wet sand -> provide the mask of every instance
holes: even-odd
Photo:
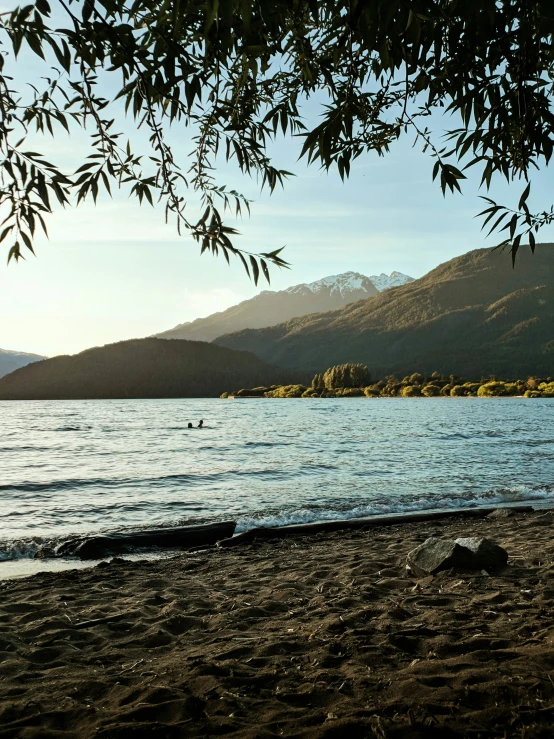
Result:
[[[88,569],[51,573],[0,583],[0,737],[98,737],[118,739],[141,737],[302,737],[394,739],[402,737],[553,737],[554,725],[554,515],[540,511],[498,520],[458,518],[260,542],[231,549],[189,553],[168,560],[136,562],[117,560]],[[488,536],[509,550],[509,565],[500,575],[446,573],[420,579],[405,573],[406,552],[430,536]]]

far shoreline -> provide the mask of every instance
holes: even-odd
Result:
[[[432,397],[418,396],[405,397],[401,396],[345,396],[323,397],[271,397],[267,398],[263,396],[233,396],[229,395],[224,398],[220,396],[174,396],[152,397],[148,396],[126,397],[102,397],[38,398],[0,398],[0,403],[57,402],[112,401],[136,401],[199,400],[209,401],[224,400],[303,400],[321,400],[325,401],[334,400],[400,400],[404,401],[419,400],[454,400],[512,400],[516,399],[531,400],[553,400],[554,396],[548,397],[527,397],[523,395],[497,396],[436,396]]]

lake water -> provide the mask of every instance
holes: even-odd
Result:
[[[0,402],[0,560],[29,557],[72,534],[235,519],[240,531],[251,527],[419,510],[554,501],[554,403],[546,399],[359,399],[218,400],[214,399]],[[203,418],[205,428],[188,430],[187,422]]]

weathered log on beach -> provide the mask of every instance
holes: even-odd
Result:
[[[227,548],[249,543],[257,539],[280,539],[298,535],[311,535],[323,532],[330,532],[342,530],[352,530],[375,526],[387,526],[422,521],[440,520],[457,516],[466,517],[485,517],[498,508],[469,508],[455,511],[450,510],[404,514],[393,514],[389,515],[320,522],[279,527],[262,527],[248,530],[230,538],[219,541],[217,546]],[[521,512],[530,512],[534,510],[531,506],[521,506],[516,509]]]
[[[208,546],[215,544],[220,540],[232,537],[237,523],[232,521],[218,523],[183,527],[165,528],[151,530],[126,532],[116,532],[104,535],[70,540],[63,543],[56,550],[56,556],[77,556],[83,559],[98,559],[110,554],[127,552],[143,548],[179,548],[186,549],[204,545]]]

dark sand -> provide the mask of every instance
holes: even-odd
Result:
[[[261,737],[303,737],[392,739],[399,737],[554,737],[554,517],[549,513],[520,514],[505,520],[459,518],[257,543],[234,549],[188,554],[164,561],[142,563],[117,561],[87,570],[40,574],[28,579],[0,582],[0,737]],[[506,547],[510,555],[509,567],[497,577],[448,572],[422,580],[405,574],[405,553],[429,536],[486,535]]]

